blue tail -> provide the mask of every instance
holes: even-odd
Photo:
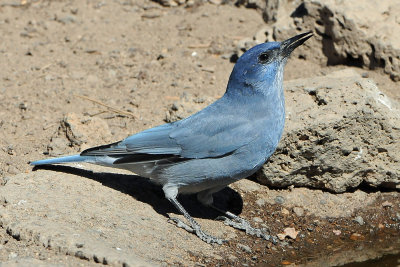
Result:
[[[30,161],[30,165],[45,165],[63,163],[78,162],[82,162],[87,161],[89,157],[87,156],[81,156],[78,154],[74,155],[55,158],[42,160],[31,162]]]

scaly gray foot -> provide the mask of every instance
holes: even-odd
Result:
[[[272,242],[277,245],[277,238],[266,233],[267,232],[263,229],[255,228],[251,226],[249,222],[240,217],[228,212],[225,214],[232,218],[231,219],[225,216],[220,216],[216,219],[224,221],[224,224],[232,227],[236,229],[242,230],[246,232],[246,234],[252,235],[263,238],[264,239]]]
[[[189,225],[185,223],[181,220],[177,218],[169,218],[168,222],[169,221],[173,221],[176,225],[176,226],[185,230],[189,232],[190,233],[194,233],[202,240],[210,244],[214,243],[221,244],[224,242],[226,242],[226,240],[221,239],[208,234],[202,231],[199,225],[197,224],[192,225],[194,226],[189,226]]]

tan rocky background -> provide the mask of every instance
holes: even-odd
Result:
[[[4,0],[0,3],[0,256],[1,266],[137,266],[160,265],[207,266],[217,265],[260,266],[300,265],[305,266],[332,266],[399,253],[400,211],[399,191],[400,187],[400,83],[400,4],[395,1],[364,1],[363,5],[350,1],[272,1],[264,0],[220,1],[172,0],[146,1]],[[287,117],[285,132],[278,150],[255,176],[235,184],[215,195],[221,206],[238,213],[256,226],[267,228],[282,240],[276,245],[232,229],[215,219],[219,215],[198,205],[194,197],[186,196],[180,199],[206,231],[230,241],[222,246],[208,245],[167,221],[169,216],[178,216],[159,188],[134,174],[90,165],[74,165],[33,170],[26,162],[53,156],[76,153],[88,147],[120,140],[133,133],[167,122],[183,118],[208,105],[222,95],[235,60],[247,49],[260,42],[279,41],[311,29],[316,35],[293,54],[286,68],[285,78]]]

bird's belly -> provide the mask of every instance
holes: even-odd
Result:
[[[250,148],[250,146],[239,149],[239,150],[233,154],[225,157],[217,158],[195,159],[191,160],[171,166],[162,171],[158,176],[152,178],[165,185],[166,183],[177,186],[180,193],[194,193],[217,187],[222,187],[241,179],[248,177],[258,170],[266,160],[264,153],[260,153]]]

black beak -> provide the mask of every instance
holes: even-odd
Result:
[[[288,57],[294,49],[301,45],[307,40],[314,35],[313,34],[311,31],[309,32],[297,35],[291,38],[286,40],[281,43],[281,53],[283,57]]]

